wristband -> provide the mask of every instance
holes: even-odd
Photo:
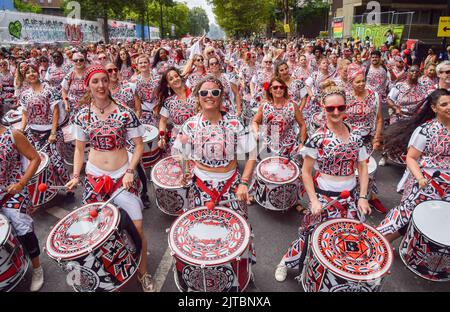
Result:
[[[368,196],[366,195],[362,196],[360,195],[359,197],[360,199],[364,199],[368,200]]]
[[[73,174],[73,178],[75,179],[79,179],[80,177],[80,175],[78,174]]]
[[[55,132],[51,132],[50,135],[52,136],[56,136],[58,134]]]
[[[248,183],[249,181],[249,179],[247,178],[243,178],[242,176],[241,181],[244,182]]]
[[[134,174],[134,170],[130,168],[126,170],[126,173],[130,174]]]
[[[247,182],[242,182],[241,180],[240,184],[243,185],[247,186],[248,189],[249,185]]]

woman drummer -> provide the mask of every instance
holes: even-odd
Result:
[[[49,164],[50,170],[53,174],[57,185],[65,185],[70,179],[69,173],[64,163],[63,155],[63,148],[64,140],[62,131],[58,128],[58,124],[60,112],[59,105],[60,99],[57,92],[47,84],[40,82],[38,68],[36,64],[30,64],[26,72],[26,81],[30,87],[23,93],[20,99],[20,104],[23,109],[21,131],[25,133],[28,139],[36,149],[47,154],[50,160]],[[68,197],[74,197],[74,192],[67,192]]]
[[[10,127],[8,128],[0,124],[0,212],[8,218],[12,225],[20,240],[30,256],[33,269],[31,285],[30,290],[34,292],[39,290],[42,286],[44,282],[44,276],[39,257],[40,253],[39,243],[33,228],[33,219],[27,213],[32,205],[26,186],[37,170],[41,160],[39,155],[24,135]],[[22,168],[20,157],[23,156],[28,159],[29,164],[25,171]],[[0,111],[0,121],[3,117]]]
[[[221,110],[223,91],[223,86],[220,80],[209,76],[198,84],[193,93],[197,98],[199,113],[187,120],[183,125],[174,145],[175,150],[195,161],[192,184],[189,194],[189,201],[192,208],[199,206],[205,206],[207,202],[212,201],[217,203],[223,200],[235,200],[224,205],[247,218],[248,188],[256,158],[256,142],[254,136],[247,131],[240,119]],[[250,153],[250,158],[246,163],[241,177],[237,167],[237,159],[245,159],[245,153]]]
[[[371,212],[368,202],[367,194],[368,188],[368,171],[366,161],[369,157],[358,130],[344,123],[344,118],[346,111],[346,96],[344,90],[336,87],[333,83],[327,82],[324,86],[324,92],[322,96],[322,102],[326,115],[326,124],[315,132],[307,141],[301,152],[304,160],[302,170],[303,183],[310,200],[309,210],[304,217],[299,231],[300,237],[291,246],[278,265],[275,272],[275,279],[281,282],[285,280],[287,275],[287,268],[293,268],[302,264],[300,260],[304,259],[306,250],[305,243],[310,232],[314,228],[321,222],[334,218],[349,218],[364,221],[364,215]],[[346,199],[341,198],[341,192],[346,190],[350,191],[350,197]],[[359,196],[357,190],[357,180],[355,174],[355,168],[359,173]],[[314,166],[318,172],[314,178],[312,174]],[[338,200],[333,205],[325,206],[334,200]]]
[[[115,197],[114,203],[128,213],[140,235],[142,240],[140,271],[139,279],[145,292],[155,291],[151,276],[147,271],[147,241],[143,230],[142,202],[138,195],[138,188],[135,177],[135,171],[143,152],[142,137],[144,130],[134,112],[127,108],[118,104],[111,98],[109,90],[109,79],[107,71],[101,66],[95,65],[88,68],[86,73],[85,84],[90,93],[91,99],[80,111],[75,118],[74,127],[74,134],[76,139],[73,178],[66,186],[71,189],[77,186],[80,181],[80,173],[84,160],[84,150],[87,142],[91,144],[88,161],[86,165],[85,190],[83,196],[83,203],[86,204],[105,201],[122,187],[127,189]],[[130,161],[126,147],[127,140],[132,140],[136,144]]]
[[[160,114],[159,131],[160,135],[160,139],[158,144],[161,149],[167,148],[167,151],[170,152],[177,135],[184,122],[195,114],[196,102],[195,97],[191,96],[191,90],[186,87],[178,69],[171,67],[163,74],[156,93],[158,103],[154,110],[155,112]],[[168,123],[173,126],[169,136],[167,136]],[[166,138],[169,138],[168,144],[166,147]]]
[[[154,114],[153,110],[156,105],[155,91],[158,85],[158,80],[152,74],[150,66],[150,60],[147,55],[140,55],[136,60],[139,73],[135,82],[136,84],[136,93],[138,97],[141,102],[142,108],[142,115],[139,120],[144,124],[149,124],[158,128],[159,124],[159,116]]]
[[[200,54],[195,54],[192,59],[188,61],[181,75],[186,81],[186,86],[190,88],[190,89],[194,89],[198,82],[207,76],[207,72],[204,63],[204,57]]]
[[[413,211],[418,204],[430,200],[450,201],[450,92],[444,89],[437,89],[426,98],[417,115],[411,119],[400,121],[388,128],[384,135],[385,149],[393,154],[402,153],[407,148],[406,143],[409,139],[406,163],[409,172],[407,176],[404,192],[400,205],[391,210],[377,228],[389,241],[393,241],[405,233]],[[441,171],[437,177],[433,177],[436,171]]]
[[[299,107],[303,106],[301,103],[306,101],[306,96],[308,95],[306,87],[304,81],[294,78],[290,73],[290,68],[286,62],[282,61],[275,65],[275,76],[281,78],[287,86],[289,99],[295,103]]]
[[[363,69],[350,65],[348,69],[348,81],[351,86],[351,92],[346,92],[347,96],[347,117],[346,122],[351,126],[358,127],[362,134],[364,145],[370,156],[375,150],[379,150],[381,146],[381,136],[383,124],[381,105],[381,100],[378,93],[366,88],[365,78]],[[386,209],[378,198],[376,197],[377,189],[374,177],[369,177],[369,191],[370,195],[369,204],[376,210],[381,213],[386,213]]]

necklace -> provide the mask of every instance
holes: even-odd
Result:
[[[106,108],[108,108],[112,103],[112,101],[109,101],[109,104],[102,108],[98,107],[93,101],[93,105],[98,109],[99,109],[100,113],[103,114],[104,114]]]

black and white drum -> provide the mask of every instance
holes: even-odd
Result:
[[[30,264],[29,258],[18,239],[14,236],[12,228],[7,217],[0,213],[0,292],[7,292],[12,290],[20,283],[27,271]]]
[[[10,110],[4,114],[4,115],[2,119],[2,124],[3,124],[7,126],[11,126],[16,129],[20,129],[21,125],[22,115],[22,108],[20,107],[16,110]]]
[[[425,279],[433,281],[450,281],[450,203],[438,200],[431,200],[419,204],[414,209],[407,233],[402,240],[399,251],[400,257],[408,268],[417,275]]]

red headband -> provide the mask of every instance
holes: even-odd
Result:
[[[84,82],[86,87],[89,85],[90,80],[94,74],[99,73],[103,73],[107,75],[108,75],[107,71],[106,70],[103,66],[99,65],[93,65],[89,67],[86,70]]]

